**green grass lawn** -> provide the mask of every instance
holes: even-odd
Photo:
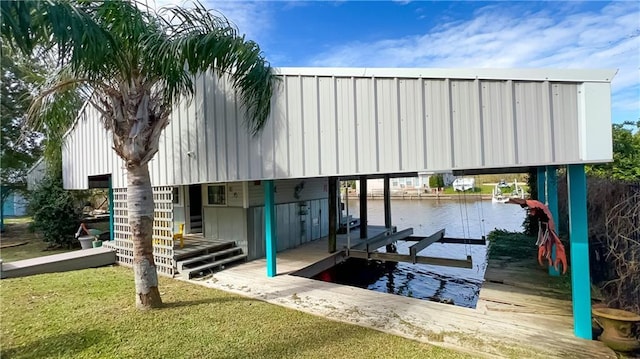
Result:
[[[161,278],[160,283],[165,308],[144,312],[135,309],[133,276],[131,270],[120,267],[103,268],[2,280],[2,290],[0,357],[7,358],[349,358],[467,358],[467,355],[365,328],[341,323],[259,301],[171,279]]]

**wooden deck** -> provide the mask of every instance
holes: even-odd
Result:
[[[201,235],[185,235],[183,241],[184,246],[181,249],[179,245],[179,240],[176,240],[174,244],[174,260],[178,260],[192,256],[194,254],[201,253],[207,251],[215,251],[216,249],[228,246],[234,243],[233,241],[220,240],[216,239],[205,238]]]
[[[289,274],[323,260],[329,265],[335,260],[334,255],[327,253],[327,238],[277,254],[278,275],[274,278],[266,278],[266,261],[262,259],[239,265],[214,274],[210,277],[192,281],[202,285],[236,293],[340,321],[361,325],[394,334],[469,353],[477,357],[558,358],[615,358],[614,353],[599,342],[579,339],[573,335],[571,305],[570,301],[545,296],[533,289],[515,287],[508,284],[485,283],[480,293],[477,309],[471,309],[314,280]],[[346,246],[346,234],[338,237],[338,250]],[[351,245],[359,241],[356,230],[351,233]],[[374,236],[381,228],[369,227],[369,235]]]
[[[1,278],[13,278],[45,273],[60,272],[99,267],[116,263],[116,254],[114,250],[103,247],[99,247],[46,256],[6,263],[2,263]]]

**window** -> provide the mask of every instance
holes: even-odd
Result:
[[[209,185],[207,188],[207,196],[209,205],[226,205],[226,196],[225,198],[226,190],[226,185]]]
[[[173,200],[173,204],[180,205],[182,205],[182,202],[180,194],[180,188],[178,187],[173,187],[173,194],[172,196]]]

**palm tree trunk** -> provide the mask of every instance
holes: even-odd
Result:
[[[158,288],[158,279],[153,256],[152,236],[153,230],[154,209],[153,196],[148,167],[146,163],[139,166],[129,166],[127,175],[128,179],[127,197],[128,205],[129,224],[133,239],[133,264],[136,294],[136,306],[141,309],[147,309],[160,307],[162,302]]]

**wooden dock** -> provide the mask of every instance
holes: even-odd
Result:
[[[324,238],[277,254],[277,277],[266,278],[266,260],[257,260],[230,268],[194,282],[206,286],[236,293],[340,321],[356,324],[440,346],[466,352],[478,357],[557,358],[616,358],[613,352],[600,342],[580,339],[573,335],[571,301],[546,296],[540,290],[516,287],[504,282],[500,283],[487,282],[482,288],[476,309],[466,308],[314,280],[290,274],[305,268],[308,273],[335,264],[341,254],[328,254],[328,239]],[[347,246],[346,235],[339,235],[337,246],[339,250]],[[357,230],[351,233],[351,245],[356,244],[360,241]],[[380,228],[369,227],[369,236],[376,236]],[[494,268],[489,272],[496,277],[499,273],[499,268]]]

